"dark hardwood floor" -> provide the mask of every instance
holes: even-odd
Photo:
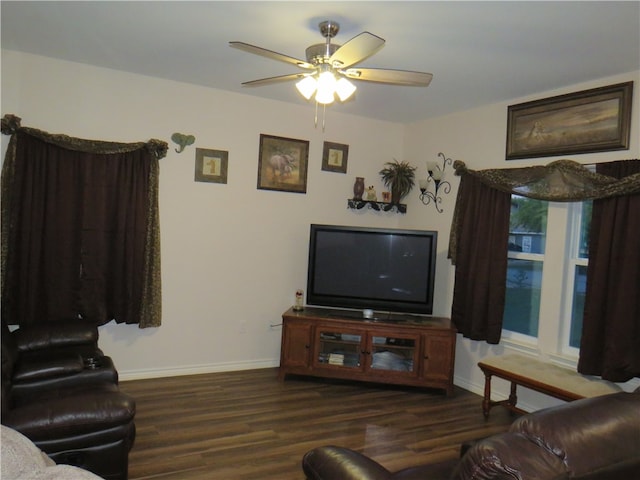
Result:
[[[295,377],[279,382],[276,369],[254,370],[121,382],[121,389],[135,397],[137,402],[136,426],[137,432],[136,442],[130,454],[129,480],[152,479],[295,480],[304,480],[300,464],[303,454],[314,447],[327,444],[346,446],[364,453],[393,471],[409,466],[455,458],[462,442],[506,430],[513,419],[505,409],[494,408],[488,421],[483,418],[480,396],[458,388],[450,398],[439,391]]]

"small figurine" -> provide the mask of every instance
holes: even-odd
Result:
[[[366,193],[366,200],[371,201],[377,201],[377,197],[376,192],[374,186],[369,186]]]

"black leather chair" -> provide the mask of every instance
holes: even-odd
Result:
[[[135,440],[135,399],[119,391],[117,372],[110,358],[103,355],[97,344],[98,335],[97,328],[78,321],[70,321],[48,326],[24,327],[10,333],[5,324],[2,339],[2,423],[22,433],[56,462],[78,466],[109,480],[126,480],[128,475],[128,454]]]

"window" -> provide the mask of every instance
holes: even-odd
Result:
[[[592,207],[591,200],[572,205],[572,212],[571,250],[568,262],[568,266],[571,296],[567,298],[567,310],[570,321],[565,322],[566,327],[563,338],[568,339],[568,345],[564,345],[566,351],[576,354],[572,349],[579,349],[586,293],[586,285],[588,261],[589,239],[589,230]]]
[[[506,294],[503,328],[503,336],[506,340],[532,345],[544,351],[577,357],[579,348],[586,289],[586,279],[588,260],[588,235],[591,211],[591,201],[579,203],[553,203],[513,195],[510,222]]]
[[[537,338],[539,318],[541,289],[546,238],[547,210],[547,202],[535,200],[514,195],[512,201],[509,235],[509,245],[506,286],[505,309],[503,320],[503,328],[511,332]]]

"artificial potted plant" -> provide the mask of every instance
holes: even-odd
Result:
[[[393,162],[387,162],[384,167],[379,173],[385,186],[391,190],[391,202],[395,204],[399,204],[402,198],[409,194],[415,183],[415,173],[416,167],[411,166],[408,162],[398,162],[395,158]]]

